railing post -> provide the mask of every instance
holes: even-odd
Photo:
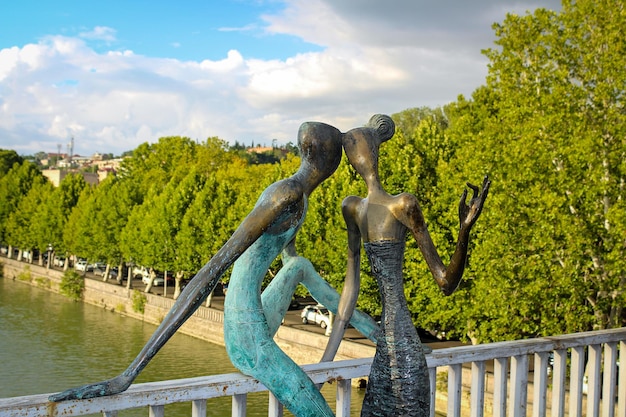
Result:
[[[551,406],[552,410],[552,417],[564,417],[565,389],[566,363],[567,357],[567,351],[564,349],[559,349],[554,351],[553,370],[553,379],[552,402]]]
[[[603,385],[602,392],[603,403],[602,410],[602,417],[614,417],[615,407],[615,388],[617,380],[616,370],[617,354],[617,342],[610,342],[605,344],[604,349]]]
[[[192,402],[192,417],[206,417],[206,411],[207,401],[205,400],[195,400],[193,401]]]
[[[149,406],[149,417],[164,417],[164,406],[162,405],[152,405],[154,406]]]
[[[247,394],[236,394],[232,396],[232,417],[246,417],[247,398]]]
[[[626,416],[626,342],[622,341],[620,344],[620,351],[621,365],[619,368],[618,399],[618,416]]]
[[[448,402],[447,413],[448,417],[460,417],[461,405],[462,374],[462,364],[457,364],[455,365],[449,365],[448,370]]]
[[[471,408],[470,413],[471,417],[482,417],[484,413],[485,376],[485,361],[479,361],[477,362],[472,362],[471,369],[471,402],[470,400]]]
[[[533,417],[546,417],[547,401],[547,380],[548,358],[549,352],[541,352],[535,354],[534,359],[533,388]]]
[[[512,417],[525,417],[526,415],[527,400],[528,366],[528,357],[525,353],[524,355],[516,355],[511,358],[511,393],[510,410],[509,415]]]
[[[582,417],[582,383],[584,374],[585,360],[585,353],[583,347],[576,347],[571,349],[571,362],[570,373],[569,396],[570,400],[569,405],[569,416],[574,417]]]
[[[269,417],[283,417],[283,406],[274,395],[270,392],[269,393],[268,416]]]
[[[350,417],[351,401],[351,379],[340,379],[337,384],[336,405],[336,417]]]
[[[599,417],[600,408],[601,376],[601,355],[602,357],[601,345],[590,345],[589,348],[587,384],[587,417]]]
[[[494,417],[506,417],[507,393],[508,369],[508,358],[496,358],[494,361],[494,393],[493,395]]]
[[[429,368],[430,390],[430,417],[435,417],[436,403],[436,393],[437,387],[436,385],[437,367]]]

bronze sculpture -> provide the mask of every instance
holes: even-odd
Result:
[[[430,392],[428,372],[423,349],[409,312],[403,290],[402,268],[407,230],[415,238],[432,274],[442,291],[449,296],[458,286],[464,270],[470,231],[481,212],[488,193],[490,182],[485,176],[481,189],[468,183],[473,192],[469,205],[466,204],[467,190],[463,192],[459,205],[460,229],[456,249],[447,268],[443,264],[431,239],[420,207],[415,196],[405,193],[394,196],[387,193],[381,185],[378,174],[378,158],[380,145],[394,135],[395,125],[390,117],[383,115],[374,115],[366,127],[349,130],[343,137],[343,146],[350,163],[364,180],[369,191],[366,198],[351,196],[344,199],[342,210],[348,231],[348,263],[346,279],[339,306],[338,314],[325,356],[332,357],[355,306],[360,284],[360,247],[362,242],[381,292],[383,308],[381,327],[361,416],[430,416]]]
[[[168,314],[136,358],[122,374],[109,380],[72,389],[50,396],[50,402],[118,394],[127,389],[141,371],[169,339],[203,302],[217,284],[223,273],[234,264],[225,305],[224,331],[227,351],[234,365],[243,372],[261,380],[295,416],[333,416],[332,411],[308,376],[276,346],[272,339],[287,308],[296,284],[303,283],[318,301],[337,314],[336,324],[323,360],[333,359],[348,322],[378,344],[363,410],[365,416],[419,415],[427,407],[429,391],[427,370],[421,345],[411,321],[402,290],[401,270],[407,229],[412,232],[439,286],[447,293],[454,291],[462,276],[470,230],[480,213],[489,189],[489,180],[485,178],[482,191],[468,183],[474,192],[469,205],[465,204],[467,190],[463,194],[459,207],[461,226],[456,252],[446,270],[431,240],[416,198],[408,193],[393,197],[384,191],[378,178],[378,151],[380,144],[394,136],[393,123],[389,117],[376,115],[366,127],[351,130],[345,134],[328,124],[311,122],[302,124],[298,134],[301,157],[301,166],[293,176],[270,185],[262,194],[254,208],[224,245],[187,285]],[[349,197],[345,199],[342,208],[348,229],[348,264],[345,285],[341,297],[317,273],[309,261],[296,255],[294,239],[302,224],[311,192],[335,171],[340,162],[342,144],[350,162],[368,185],[368,198]],[[366,315],[355,309],[359,286],[360,241],[364,244],[383,296],[383,319],[382,330]],[[282,251],[283,267],[265,291],[260,293],[262,280],[270,264]],[[388,352],[401,359],[399,363],[393,363]]]
[[[228,353],[234,365],[247,374],[255,377],[268,387],[285,406],[297,416],[333,416],[332,411],[314,384],[300,368],[276,346],[272,339],[294,291],[288,293],[285,288],[293,288],[302,281],[314,297],[331,309],[339,302],[339,294],[316,273],[310,263],[296,254],[293,242],[306,214],[309,194],[323,181],[335,171],[341,160],[341,132],[332,126],[322,123],[310,122],[302,124],[298,133],[298,143],[301,155],[301,166],[294,175],[271,185],[262,193],[255,206],[231,237],[187,285],[168,314],[136,358],[122,374],[112,379],[72,389],[50,396],[50,401],[61,401],[71,399],[84,399],[115,394],[126,390],[141,371],[184,322],[193,314],[215,287],[223,273],[234,263],[233,271],[225,304],[225,339]],[[270,264],[283,251],[284,267],[275,278],[277,285],[268,287],[261,298],[261,282]],[[352,322],[364,335],[373,337],[377,330],[377,324],[367,316],[358,312]]]

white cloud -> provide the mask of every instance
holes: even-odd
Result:
[[[49,36],[38,43],[0,50],[0,148],[9,148],[25,154],[43,151],[53,152],[73,136],[77,153],[107,152],[120,153],[134,148],[144,141],[155,142],[160,136],[181,135],[202,140],[210,136],[218,136],[232,142],[270,144],[273,138],[281,142],[294,141],[299,124],[306,120],[321,120],[345,130],[365,123],[373,113],[394,113],[411,107],[442,105],[454,100],[461,93],[467,95],[484,82],[486,61],[479,51],[492,43],[491,21],[503,19],[505,10],[525,11],[539,5],[524,2],[508,3],[492,0],[469,2],[398,0],[383,6],[375,0],[290,0],[281,14],[264,16],[269,34],[288,34],[325,47],[323,51],[299,54],[285,60],[249,59],[233,48],[223,59],[196,62],[140,56],[129,50],[99,53],[87,45],[84,39],[114,41],[115,29],[101,26],[78,37]],[[544,0],[541,5],[559,6],[557,0]]]
[[[245,32],[258,30],[258,26],[255,24],[251,24],[241,27],[222,27],[218,29],[219,31],[224,32]]]
[[[116,30],[112,28],[104,26],[95,26],[91,31],[81,32],[79,35],[80,38],[91,40],[98,40],[108,42],[114,42],[116,39]]]

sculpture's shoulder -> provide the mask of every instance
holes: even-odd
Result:
[[[419,206],[419,204],[416,196],[410,193],[405,192],[394,196],[392,200],[393,202],[392,204],[402,207],[410,208],[415,206]]]
[[[259,199],[259,204],[268,204],[275,207],[282,207],[290,205],[296,202],[302,202],[304,199],[304,188],[301,183],[291,178],[287,178],[276,182],[267,187]]]
[[[348,212],[352,212],[356,211],[364,204],[365,200],[364,198],[356,196],[348,196],[343,199],[342,204],[342,209],[344,213]]]

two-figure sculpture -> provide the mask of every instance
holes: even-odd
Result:
[[[225,271],[233,264],[233,269],[224,308],[224,335],[227,352],[232,362],[240,371],[261,381],[285,407],[298,417],[333,416],[333,412],[313,382],[274,342],[273,338],[287,309],[296,286],[301,282],[315,299],[337,315],[336,323],[322,360],[333,360],[348,322],[378,345],[362,412],[366,416],[423,415],[420,410],[428,409],[430,387],[424,354],[404,299],[401,269],[407,230],[413,234],[436,281],[445,293],[453,292],[462,277],[470,229],[481,212],[490,183],[485,177],[482,191],[468,184],[474,191],[468,206],[465,202],[467,191],[463,193],[459,208],[461,226],[456,250],[446,270],[429,236],[423,216],[414,196],[407,194],[392,196],[384,191],[378,179],[378,147],[393,136],[394,127],[390,117],[376,115],[366,127],[354,129],[344,134],[330,125],[316,122],[303,123],[297,134],[302,164],[294,175],[271,185],[262,193],[255,206],[229,239],[187,285],[143,349],[123,373],[112,379],[72,389],[50,396],[50,401],[90,398],[116,394],[125,391],[165,343],[197,309],[214,289]],[[341,160],[342,145],[351,164],[364,179],[368,187],[367,198],[349,197],[345,199],[342,208],[348,229],[348,259],[346,281],[341,297],[316,271],[308,260],[297,255],[294,242],[305,216],[310,193],[336,170]],[[369,316],[355,309],[360,277],[359,262],[362,241],[381,290],[383,306],[381,330]],[[273,260],[282,253],[283,266],[270,285],[261,293],[262,280]]]

